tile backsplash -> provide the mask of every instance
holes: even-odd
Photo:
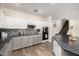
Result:
[[[22,35],[37,35],[38,33],[37,29],[7,29],[6,32],[7,32],[9,36],[13,36]]]

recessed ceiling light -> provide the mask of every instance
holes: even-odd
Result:
[[[33,12],[34,14],[39,15],[43,12],[39,9],[34,9]]]
[[[35,9],[34,12],[38,12],[40,10]]]

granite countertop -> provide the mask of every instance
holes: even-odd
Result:
[[[64,50],[72,53],[79,56],[79,38],[76,39],[78,40],[73,41],[69,41],[69,37],[66,35],[57,35],[56,34],[55,39],[58,43]],[[71,44],[70,45],[70,43],[71,43]]]

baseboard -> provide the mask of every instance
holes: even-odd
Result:
[[[50,42],[47,40],[43,40],[42,43],[46,42]]]

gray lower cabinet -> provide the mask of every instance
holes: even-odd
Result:
[[[42,35],[39,35],[37,38],[37,42],[40,43],[42,42]]]
[[[15,37],[11,40],[13,40],[13,49],[12,50],[20,49],[22,46],[22,38],[20,37]]]
[[[32,44],[37,44],[42,42],[42,35],[37,35],[39,36],[35,36],[33,37],[33,41],[34,43]]]
[[[30,46],[34,44],[33,42],[34,40],[33,41],[34,37],[35,36],[29,36],[28,39],[29,37],[28,42],[29,42],[29,46]]]
[[[33,39],[33,44],[37,44],[37,38],[38,40],[37,36],[34,36]]]
[[[43,42],[42,41],[42,35],[30,35],[32,36],[27,36],[15,37],[13,39],[13,50],[15,50],[29,46]]]
[[[13,49],[11,50],[16,50],[21,48],[29,46],[29,37],[27,36],[23,36],[19,37],[14,37],[13,40]]]
[[[24,36],[22,37],[21,38],[21,45],[22,43],[21,48],[23,47],[25,47],[29,46],[29,37]]]

